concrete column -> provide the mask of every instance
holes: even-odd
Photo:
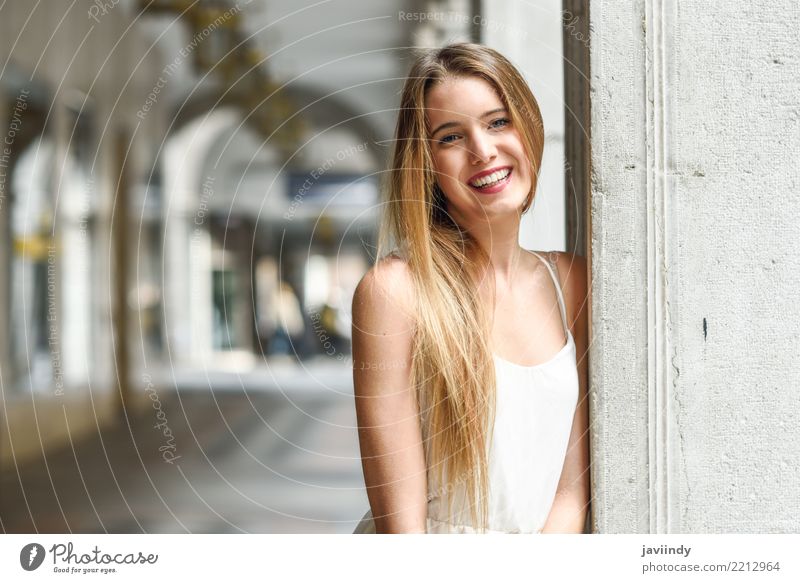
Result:
[[[798,29],[800,14],[792,1],[714,4],[690,0],[642,0],[630,3],[596,0],[591,3],[592,264],[593,275],[591,372],[594,520],[595,531],[670,533],[797,532],[800,527],[800,467],[796,462],[796,444],[800,434],[800,410],[797,406],[797,356],[800,352],[800,324],[796,299],[800,281],[800,257],[797,252],[800,212],[800,166],[795,159],[800,147],[800,93]]]
[[[164,247],[165,265],[165,319],[170,357],[179,363],[205,363],[212,350],[212,291],[211,286],[212,250],[209,229],[209,210],[214,204],[213,198],[220,194],[207,166],[208,152],[220,135],[238,123],[237,113],[232,110],[219,109],[191,122],[170,136],[164,149],[163,162],[166,206],[164,210],[165,232]]]
[[[131,351],[128,301],[130,253],[129,218],[130,208],[130,170],[127,162],[131,144],[130,134],[123,126],[114,134],[114,159],[118,181],[115,191],[115,201],[111,224],[112,291],[113,299],[112,324],[114,333],[114,357],[120,409],[118,413],[121,418],[125,415],[133,398],[131,382]]]

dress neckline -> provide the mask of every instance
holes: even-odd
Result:
[[[536,365],[522,365],[507,360],[494,353],[493,356],[496,361],[503,363],[513,368],[531,371],[545,367],[555,362],[563,356],[574,343],[574,339],[567,323],[566,308],[559,280],[553,268],[548,261],[537,252],[525,249],[528,252],[534,255],[544,264],[548,271],[555,289],[559,310],[561,317],[563,329],[566,334],[566,341],[562,349],[547,361]]]
[[[493,353],[494,359],[504,364],[509,365],[514,368],[528,370],[534,370],[542,368],[552,364],[562,357],[574,343],[574,339],[570,330],[567,330],[567,339],[565,344],[561,349],[561,350],[548,360],[542,363],[535,365],[522,365],[504,359],[495,353]]]

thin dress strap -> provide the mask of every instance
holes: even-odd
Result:
[[[544,264],[547,268],[550,274],[556,289],[558,302],[565,334],[569,338],[569,329],[567,323],[565,304],[560,285],[557,277],[550,262],[534,251],[529,251],[538,257]]]

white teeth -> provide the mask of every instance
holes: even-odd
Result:
[[[489,185],[497,182],[501,180],[506,178],[510,173],[510,169],[503,169],[495,172],[490,175],[483,177],[471,182],[470,184],[475,187],[481,187]]]

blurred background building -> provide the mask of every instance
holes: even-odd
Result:
[[[560,0],[510,1],[444,0],[436,1],[140,0],[41,2],[9,0],[0,5],[0,215],[0,379],[2,394],[0,445],[0,530],[15,532],[350,532],[368,506],[361,471],[353,405],[349,311],[355,285],[373,262],[382,177],[387,164],[402,81],[416,47],[433,47],[460,40],[480,41],[501,50],[525,72],[546,118],[545,160],[534,210],[523,219],[522,244],[531,249],[583,251],[585,229],[580,182],[586,174],[564,140],[572,130],[579,145],[585,128],[565,105],[565,91],[581,94],[579,57],[588,50],[588,24],[580,8],[567,9]]]

